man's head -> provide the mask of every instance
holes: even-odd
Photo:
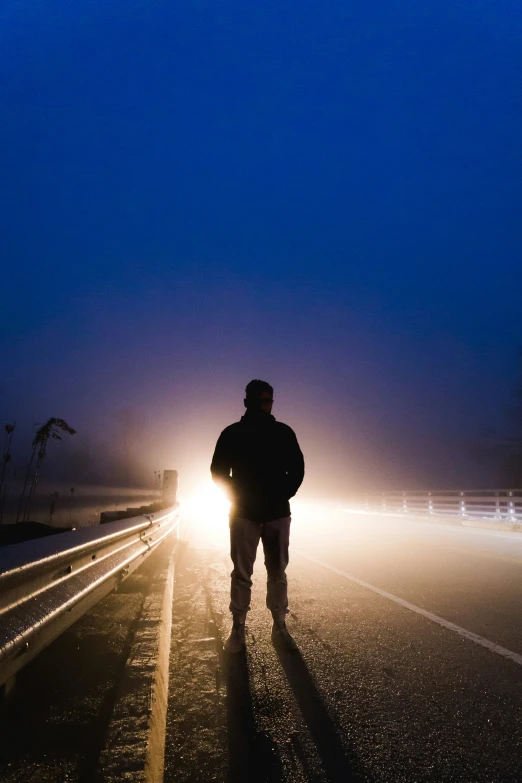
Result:
[[[273,387],[265,381],[254,379],[248,383],[245,390],[246,396],[244,400],[244,404],[248,411],[255,413],[269,415],[271,412],[273,400]]]

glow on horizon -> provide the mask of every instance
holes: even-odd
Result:
[[[229,551],[229,527],[228,516],[231,505],[221,489],[209,479],[195,486],[194,490],[186,496],[180,496],[182,515],[187,537],[192,545],[203,548],[217,548]],[[323,499],[300,498],[290,499],[292,515],[292,537],[296,543],[304,544],[314,540],[322,531],[329,530],[331,536],[339,526],[343,513],[342,505]]]
[[[223,547],[228,548],[228,516],[230,505],[224,494],[209,478],[195,489],[193,493],[185,497],[180,497],[183,519],[187,526],[187,531],[190,542],[196,546],[212,548],[217,547]]]

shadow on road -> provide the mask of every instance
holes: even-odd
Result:
[[[315,743],[325,771],[331,783],[353,783],[361,779],[359,767],[354,753],[350,758],[343,746],[334,722],[328,713],[327,709],[304,660],[299,650],[288,652],[277,650],[279,660],[294,694],[304,719]]]
[[[244,783],[248,781],[254,783],[276,783],[282,779],[282,771],[280,761],[273,748],[269,737],[263,733],[256,730],[249,680],[249,675],[246,652],[243,652],[226,657],[224,664],[226,682],[227,704],[226,708],[229,761],[228,783]]]

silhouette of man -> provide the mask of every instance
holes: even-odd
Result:
[[[260,538],[263,544],[267,576],[267,589],[266,604],[273,617],[272,642],[278,647],[289,650],[297,648],[295,642],[287,630],[285,621],[288,608],[286,568],[289,560],[289,537],[291,521],[289,499],[295,495],[304,478],[304,459],[293,430],[272,416],[273,388],[267,382],[256,379],[246,385],[245,414],[241,420],[227,427],[219,436],[212,461],[211,472],[213,480],[223,488],[231,502],[230,524],[231,557],[233,564],[230,608],[233,618],[232,630],[226,644],[227,652],[234,653],[241,651],[245,644],[245,621],[250,605],[253,567]]]

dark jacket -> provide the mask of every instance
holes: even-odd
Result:
[[[295,495],[304,478],[304,460],[295,435],[290,427],[276,420],[272,415],[247,413],[239,421],[229,426],[221,434],[217,442],[211,466],[212,479],[223,486],[232,504],[230,517],[239,516],[259,522],[265,522],[291,515],[288,499]]]

